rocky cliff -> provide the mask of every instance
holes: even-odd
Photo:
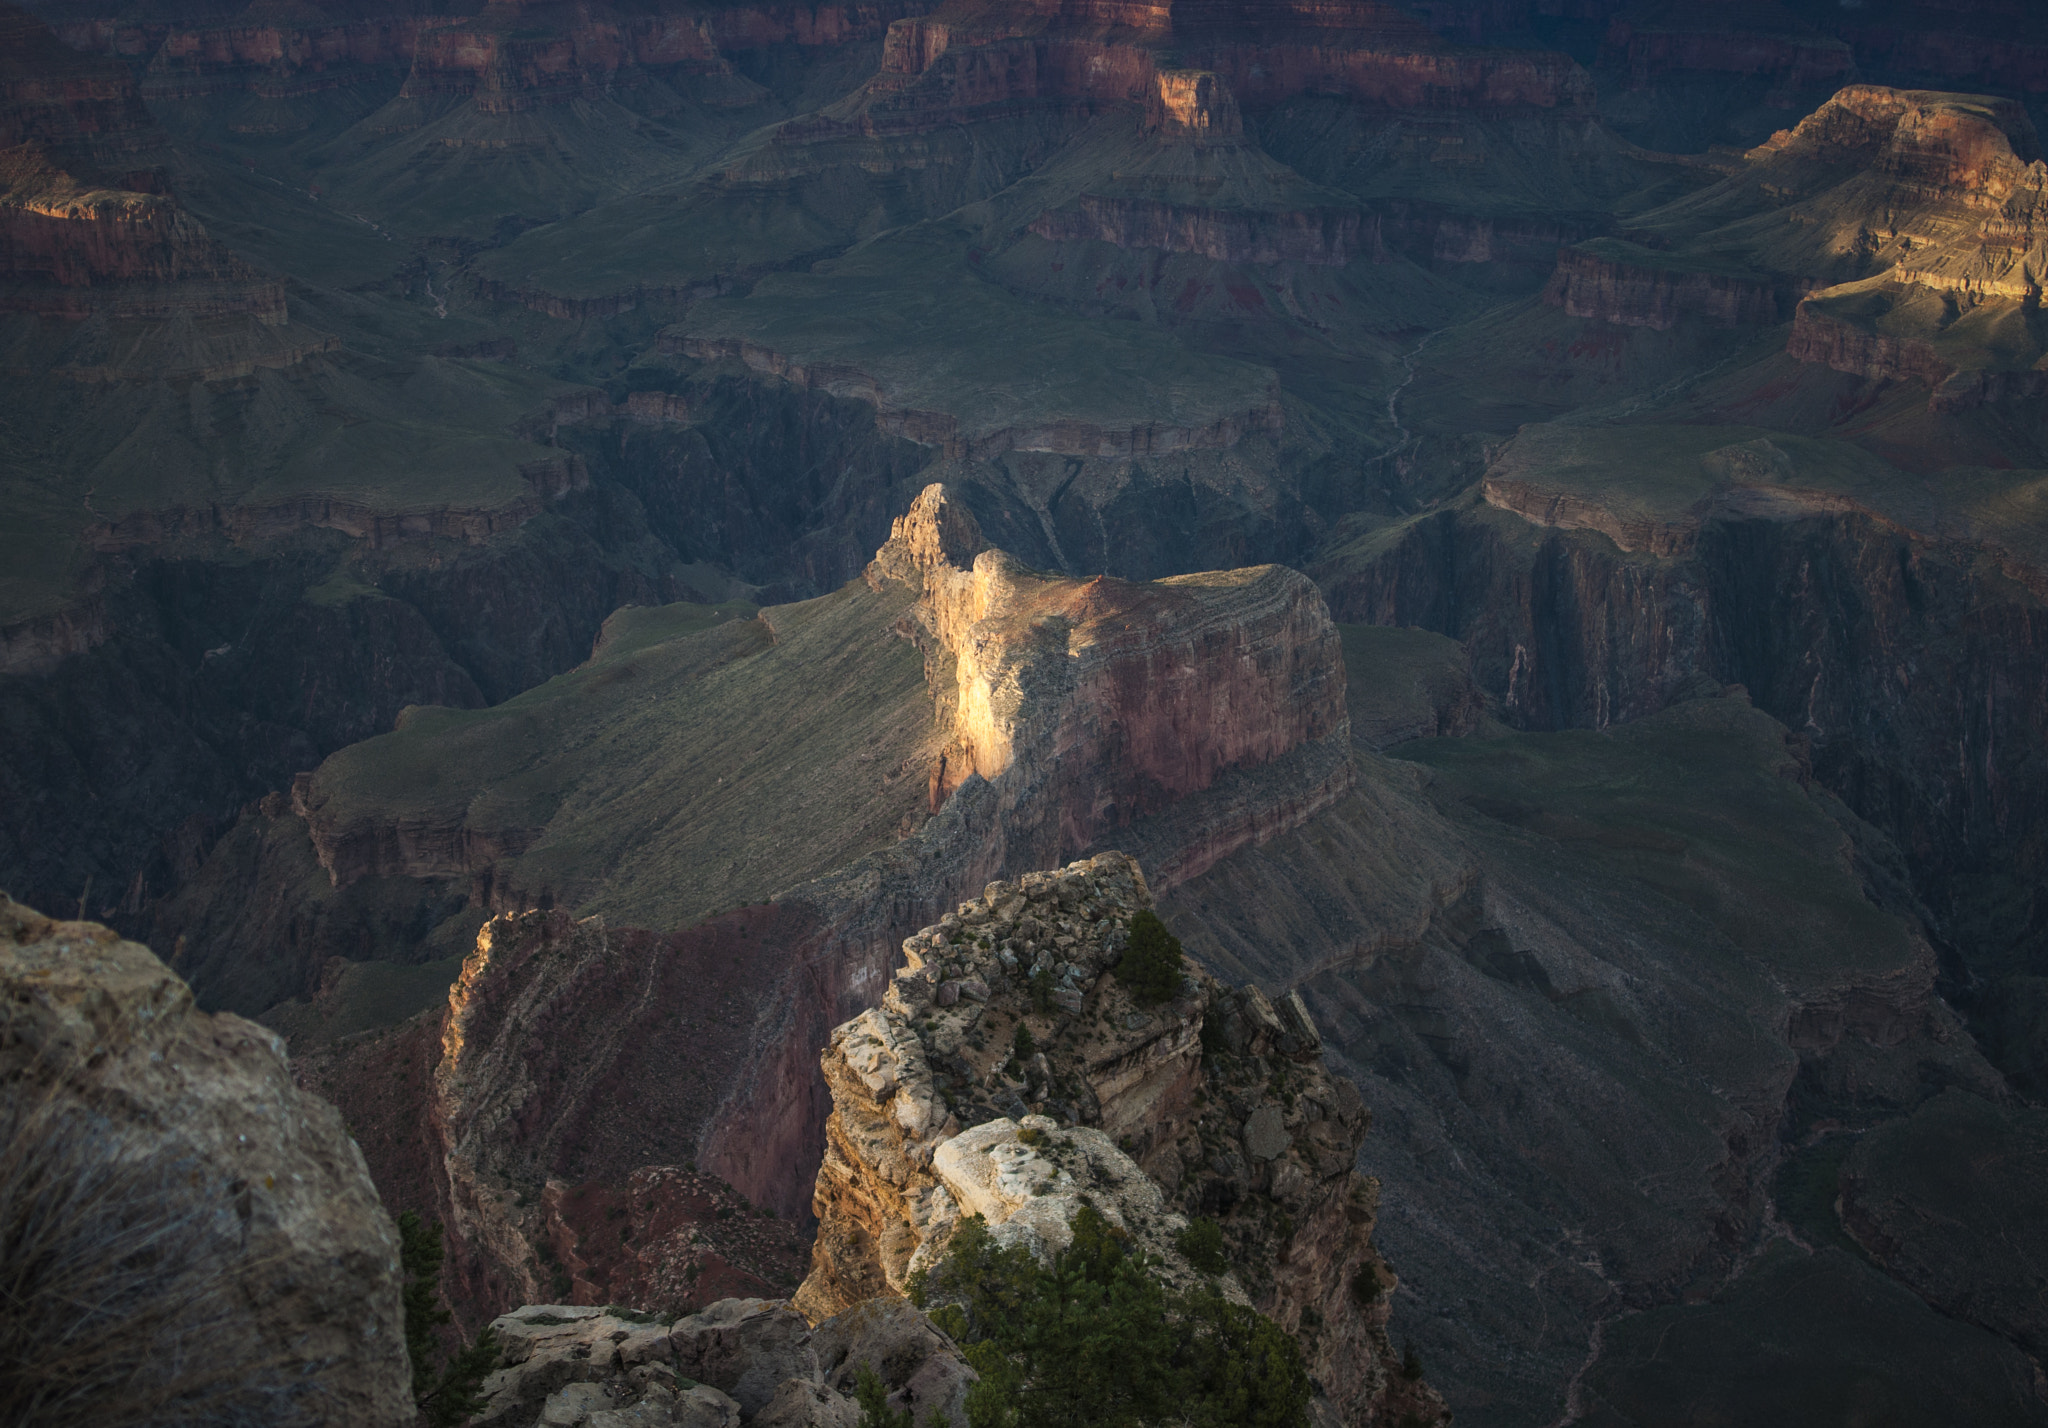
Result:
[[[743,897],[773,899],[665,936],[541,911],[491,921],[439,1016],[379,1040],[322,1054],[314,1082],[357,1112],[354,1065],[403,1065],[414,1070],[406,1111],[369,1143],[380,1181],[435,1205],[452,1226],[469,1309],[538,1295],[552,1274],[536,1245],[575,1238],[552,1228],[553,1205],[632,1203],[624,1186],[713,1171],[753,1202],[794,1217],[809,1199],[828,1101],[812,1067],[829,1029],[870,1001],[905,927],[926,924],[995,874],[1115,841],[1136,840],[1171,881],[1193,875],[1234,849],[1275,836],[1341,795],[1350,777],[1340,646],[1312,586],[1296,574],[1267,568],[1144,585],[1048,578],[986,548],[969,512],[938,488],[925,492],[876,558],[869,589],[817,603],[895,622],[901,631],[808,626],[808,616],[768,612],[782,658],[798,658],[823,636],[837,655],[878,637],[918,642],[929,683],[914,697],[937,714],[933,754],[909,792],[920,806],[874,850],[795,882],[766,881]],[[594,1297],[629,1281],[684,1285],[695,1218],[681,1212],[646,1231],[634,1252],[556,1250],[563,1273]],[[756,1292],[774,1287],[789,1241],[769,1233],[760,1245],[720,1248]],[[346,759],[316,778],[307,805],[319,822],[322,780],[339,789],[357,780]],[[872,734],[829,705],[816,711],[859,751]],[[791,813],[830,830],[807,780]],[[533,887],[508,859],[480,886]],[[707,1058],[705,1038],[729,1037],[729,1053]],[[747,635],[736,621],[719,639]]]
[[[950,667],[935,690],[946,748],[932,777],[933,808],[972,776],[1005,791],[1013,845],[1084,848],[1138,818],[1210,787],[1225,771],[1271,764],[1298,750],[1336,746],[1347,737],[1339,643],[1318,595],[1304,578],[1277,567],[1176,578],[1144,585],[1101,577],[1085,582],[1037,577],[1001,551],[985,549],[973,516],[935,485],[922,493],[877,556],[869,578],[899,582],[921,593],[918,615]],[[1343,773],[1332,771],[1331,790],[1342,788]]]
[[[81,56],[62,46],[41,22],[12,6],[0,7],[0,309],[79,319],[94,315],[130,319],[248,316],[272,325],[285,322],[284,290],[209,237],[202,226],[166,192],[161,172],[163,137],[155,132],[130,70],[118,61]]]
[[[1347,1424],[1437,1420],[1446,1416],[1431,1392],[1398,1369],[1384,1329],[1394,1278],[1371,1245],[1379,1186],[1353,1169],[1368,1119],[1354,1087],[1322,1069],[1319,1037],[1298,997],[1275,1006],[1255,987],[1233,992],[1197,970],[1164,1006],[1140,1004],[1116,974],[1132,916],[1152,902],[1142,871],[1123,854],[1107,855],[998,884],[911,938],[881,1004],[835,1030],[822,1059],[833,1107],[813,1204],[820,1222],[811,1271],[794,1302],[815,1320],[906,1287],[919,1269],[937,1264],[962,1219],[980,1215],[999,1241],[1045,1253],[1065,1247],[1079,1205],[1092,1203],[1154,1257],[1170,1280],[1199,1280],[1177,1241],[1191,1214],[1214,1217],[1228,1244],[1226,1286],[1299,1337],[1330,1409]]]
[[[407,1425],[415,1419],[400,1323],[398,1237],[373,1188],[361,1154],[331,1105],[294,1087],[278,1038],[237,1016],[199,1014],[185,985],[147,950],[93,923],[54,921],[0,895],[0,1213],[6,1239],[6,1376],[0,1411],[16,1422],[258,1421],[281,1424]]]
[[[1779,320],[1779,301],[1768,278],[1657,265],[1655,254],[1609,243],[1595,247],[1561,249],[1553,274],[1541,293],[1542,300],[1575,317],[1664,331],[1690,315],[1724,328],[1770,326]]]

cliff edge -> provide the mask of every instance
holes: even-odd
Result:
[[[278,1038],[234,1015],[198,1013],[188,987],[146,949],[94,923],[54,921],[0,895],[0,1258],[0,1421],[42,1424],[244,1422],[398,1428],[415,1420],[401,1325],[398,1237],[374,1190],[362,1157],[332,1106],[295,1088]]]
[[[1386,1336],[1389,1293],[1397,1282],[1371,1243],[1379,1185],[1353,1168],[1370,1119],[1355,1088],[1323,1069],[1319,1035],[1297,996],[1276,1007],[1256,988],[1233,990],[1192,967],[1165,1001],[1145,1003],[1117,975],[1135,917],[1153,901],[1141,868],[1123,853],[1111,853],[1001,883],[903,942],[904,958],[881,1002],[836,1030],[821,1059],[834,1102],[814,1204],[820,1223],[810,1273],[793,1302],[815,1320],[912,1287],[919,1271],[935,1265],[964,1221],[979,1215],[997,1242],[1043,1255],[1065,1249],[1082,1206],[1092,1206],[1149,1256],[1169,1285],[1209,1283],[1225,1297],[1247,1302],[1295,1336],[1327,1407],[1345,1424],[1448,1420],[1434,1391],[1402,1370]],[[1197,1216],[1221,1227],[1221,1257],[1198,1266],[1182,1237]]]

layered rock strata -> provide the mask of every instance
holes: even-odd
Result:
[[[919,1269],[937,1262],[963,1218],[979,1214],[998,1239],[1043,1255],[1065,1246],[1079,1205],[1089,1202],[1146,1249],[1172,1283],[1202,1279],[1178,1248],[1178,1232],[1198,1213],[1223,1226],[1231,1267],[1220,1283],[1300,1337],[1313,1375],[1340,1421],[1357,1424],[1442,1418],[1442,1406],[1423,1385],[1396,1372],[1385,1328],[1392,1276],[1370,1243],[1379,1187],[1353,1168],[1369,1119],[1354,1087],[1322,1069],[1318,1033],[1297,996],[1275,1007],[1256,987],[1233,991],[1196,969],[1164,1005],[1141,1004],[1116,975],[1132,916],[1152,902],[1142,870],[1122,853],[997,883],[911,938],[882,1002],[836,1030],[821,1059],[834,1103],[813,1205],[821,1223],[797,1306],[816,1319],[905,1287]]]
[[[901,583],[921,593],[917,616],[947,666],[933,684],[949,746],[932,778],[933,808],[973,777],[1002,789],[1018,843],[1081,849],[1121,826],[1211,787],[1225,771],[1271,764],[1294,751],[1346,741],[1341,643],[1311,582],[1276,565],[1135,584],[1103,576],[1086,582],[1036,576],[1002,551],[986,548],[977,522],[941,485],[922,492],[877,555],[868,579]],[[1340,768],[1317,799],[1337,796],[1349,776]]]
[[[1780,320],[1780,304],[1771,281],[1757,277],[1657,265],[1653,254],[1645,253],[1633,261],[1625,260],[1610,247],[1603,250],[1568,248],[1560,251],[1554,272],[1542,292],[1542,300],[1574,317],[1666,331],[1688,316],[1725,328],[1772,326]]]
[[[286,321],[283,289],[216,242],[166,191],[155,166],[160,145],[129,68],[116,60],[83,57],[63,47],[43,24],[12,6],[0,6],[0,309],[80,319],[92,316],[153,320],[179,315],[215,318],[242,315],[272,326]]]
[[[281,1424],[410,1425],[415,1417],[401,1330],[398,1240],[355,1145],[332,1106],[294,1087],[279,1039],[239,1016],[196,1012],[187,986],[145,948],[93,923],[50,920],[0,894],[0,1202],[6,1225],[8,1403],[33,1413],[57,1404],[113,1422],[258,1421]]]
[[[487,924],[443,1012],[376,1045],[337,1049],[307,1071],[356,1110],[361,1067],[399,1060],[421,1078],[403,1115],[375,1104],[378,1174],[441,1209],[465,1309],[545,1296],[555,1273],[594,1300],[637,1284],[662,1308],[703,1302],[698,1273],[747,1272],[752,1293],[775,1287],[790,1243],[764,1231],[763,1243],[692,1242],[710,1208],[635,1218],[634,1254],[599,1254],[564,1227],[592,1220],[578,1205],[633,1206],[628,1183],[682,1183],[701,1166],[754,1202],[794,1218],[809,1199],[829,1103],[812,1067],[829,1030],[870,1003],[906,928],[930,922],[992,876],[1135,837],[1168,883],[1197,874],[1234,849],[1273,838],[1342,796],[1352,779],[1340,644],[1313,585],[1275,566],[1143,584],[1044,577],[985,545],[966,507],[933,486],[901,521],[868,573],[899,633],[921,646],[939,750],[926,791],[929,821],[886,849],[675,934],[656,934],[556,910],[506,914]],[[390,825],[374,837],[359,807],[345,826],[324,800],[322,778],[345,780],[346,758],[315,779],[299,799],[337,876],[443,874],[449,858],[496,857],[477,888],[522,888],[515,858],[441,826]]]

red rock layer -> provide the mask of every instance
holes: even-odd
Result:
[[[1561,250],[1556,267],[1541,296],[1547,304],[1561,307],[1572,316],[1658,330],[1670,330],[1682,317],[1697,316],[1720,327],[1769,326],[1779,321],[1778,300],[1771,283],[1727,275],[1682,271],[1629,264],[1578,249]]]
[[[14,7],[0,6],[0,309],[59,316],[157,319],[180,313],[205,317],[249,314],[271,325],[285,322],[284,291],[220,245],[168,195],[149,162],[160,145],[129,68],[117,61],[79,55],[63,47],[43,24]]]
[[[1917,381],[1930,389],[1929,409],[1936,413],[1957,413],[1995,403],[2038,400],[2048,396],[2048,369],[2016,370],[1960,369],[1927,340],[1876,332],[1840,319],[1811,302],[1802,302],[1797,309],[1786,352],[1797,360],[1823,364],[1836,370],[1872,379]]]

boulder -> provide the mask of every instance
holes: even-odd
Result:
[[[814,1381],[793,1377],[782,1382],[761,1410],[748,1419],[751,1428],[856,1428],[862,1415],[853,1401]]]
[[[332,1106],[295,1086],[281,1041],[267,1029],[232,1015],[200,1013],[187,986],[148,950],[95,923],[51,920],[0,894],[0,1237],[4,1237],[9,1311],[0,1324],[0,1420],[31,1421],[34,1403],[65,1402],[68,1421],[139,1423],[184,1420],[409,1427],[415,1418],[401,1328],[398,1234],[380,1203],[360,1153]]]
[[[724,1300],[677,1322],[669,1333],[676,1371],[686,1377],[710,1384],[736,1399],[747,1416],[759,1415],[788,1379],[821,1384],[822,1376],[806,1320],[785,1302],[756,1299]]]
[[[487,1405],[473,1422],[481,1428],[738,1428],[742,1406],[723,1390],[679,1371],[671,1329],[641,1318],[587,1306],[529,1305],[494,1321],[492,1327],[503,1348],[501,1366],[483,1385]],[[713,1305],[705,1312],[717,1318],[746,1318],[746,1307],[764,1302],[733,1300]]]

